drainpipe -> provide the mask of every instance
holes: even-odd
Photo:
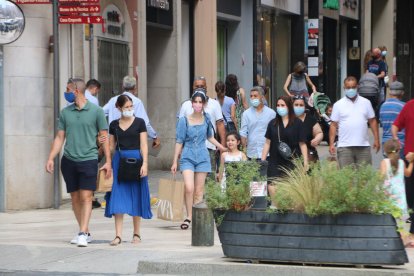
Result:
[[[59,26],[58,19],[58,0],[53,0],[53,40],[54,38],[53,45],[53,87],[54,95],[53,108],[54,112],[53,116],[54,120],[54,138],[58,131],[59,105],[59,43],[59,37],[58,30]],[[59,155],[56,155],[54,162],[54,170],[53,174],[54,184],[54,208],[59,210],[61,199],[60,187],[59,168],[60,168]]]
[[[4,164],[4,109],[4,90],[3,63],[4,65],[3,58],[3,47],[4,46],[0,45],[0,212],[5,212],[6,205],[5,202],[6,199],[5,194],[5,185]]]

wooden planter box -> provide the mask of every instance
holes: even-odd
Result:
[[[249,260],[288,262],[334,264],[381,265],[401,265],[408,262],[408,258],[394,219],[391,215],[349,214],[334,216],[328,216],[310,217],[304,214],[293,213],[279,214],[266,212],[262,210],[250,210],[238,213],[232,211],[226,212],[222,222],[218,227],[219,237],[221,242],[224,255],[228,257]]]

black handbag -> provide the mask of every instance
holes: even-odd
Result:
[[[278,149],[279,153],[284,159],[289,160],[291,159],[292,155],[292,151],[288,144],[280,140],[280,136],[279,123],[278,125]]]
[[[118,171],[118,181],[138,181],[140,178],[140,173],[143,162],[142,159],[133,158],[129,157],[122,157],[122,151],[120,150],[118,134],[116,129],[117,143],[120,156]]]

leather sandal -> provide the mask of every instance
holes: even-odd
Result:
[[[113,241],[110,242],[111,247],[112,246],[116,246],[120,244],[121,244],[122,241],[120,237],[118,236],[116,236]],[[119,242],[116,241],[119,240]]]
[[[131,242],[132,243],[136,244],[140,242],[141,240],[141,238],[139,234],[135,234],[134,232],[133,237],[133,238]],[[136,239],[137,238],[139,239]]]
[[[191,220],[187,219],[186,218],[182,224],[181,224],[180,228],[183,230],[187,230],[189,227],[191,223]]]

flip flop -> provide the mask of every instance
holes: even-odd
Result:
[[[180,228],[183,230],[187,230],[189,227],[191,223],[191,220],[187,219],[186,218],[182,224],[181,224]]]
[[[112,246],[116,246],[120,244],[121,244],[122,241],[120,237],[118,236],[116,236],[113,241],[110,242],[111,247]],[[115,241],[118,240],[119,240],[119,242]]]

